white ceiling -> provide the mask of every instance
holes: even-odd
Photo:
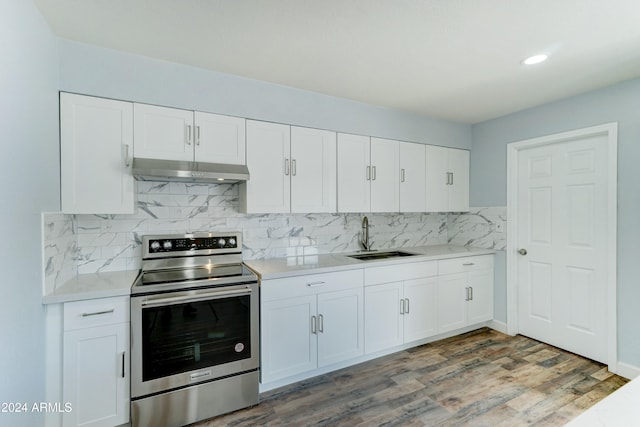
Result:
[[[34,0],[56,33],[61,37],[152,57],[280,84],[395,109],[462,122],[475,123],[635,77],[640,75],[640,1],[632,0]],[[550,53],[550,59],[541,65],[526,67],[520,63],[526,57],[541,52]]]

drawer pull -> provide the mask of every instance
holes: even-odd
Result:
[[[315,287],[322,286],[326,283],[323,281],[319,281],[317,282],[313,282],[307,283],[307,286],[310,287]]]
[[[113,313],[115,309],[110,309],[108,310],[100,311],[96,312],[86,313],[82,313],[81,317],[88,317],[107,314]]]
[[[475,265],[475,263],[464,263],[463,266],[471,266]]]

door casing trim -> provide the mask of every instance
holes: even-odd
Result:
[[[507,144],[507,237],[506,260],[507,286],[507,331],[511,336],[519,333],[518,317],[517,256],[517,235],[518,187],[517,183],[518,171],[518,152],[524,149],[559,143],[583,137],[604,135],[607,137],[608,165],[607,175],[608,187],[607,215],[609,220],[607,226],[607,301],[606,305],[607,315],[607,362],[609,371],[618,374],[617,328],[617,150],[617,121],[606,124],[524,140]]]

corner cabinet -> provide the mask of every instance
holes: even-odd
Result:
[[[66,93],[60,93],[61,193],[61,210],[65,213],[88,214],[131,214],[135,212],[135,185],[131,170],[133,150],[133,103]]]
[[[261,380],[263,384],[291,377],[363,355],[363,282],[362,269],[342,272],[309,275],[279,279],[264,280],[261,284]]]
[[[389,140],[358,135],[344,134],[338,134],[338,147],[337,151],[338,165],[337,169],[338,181],[338,212],[398,212],[400,208],[399,203],[399,141]]]
[[[431,212],[463,212],[469,210],[469,151],[428,145],[425,146],[426,154],[426,198],[427,202],[426,211]]]
[[[135,156],[143,158],[205,162],[210,163],[233,164],[246,164],[245,119],[236,117],[135,103],[134,108],[135,134]]]
[[[443,333],[467,326],[476,324],[493,319],[494,255],[489,255],[457,258],[438,261],[439,276],[438,281],[438,333]]]
[[[264,122],[247,120],[247,163],[251,176],[250,180],[240,184],[241,210],[247,213],[319,213],[336,211],[336,132]]]
[[[129,423],[130,385],[129,368],[130,364],[129,347],[129,300],[126,296],[64,303],[63,366],[63,401],[71,404],[71,411],[63,413],[63,427],[109,427]]]

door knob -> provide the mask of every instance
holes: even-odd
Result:
[[[527,255],[527,250],[523,248],[518,250],[518,253],[523,256]]]

